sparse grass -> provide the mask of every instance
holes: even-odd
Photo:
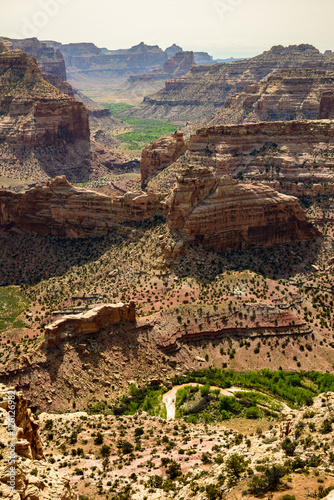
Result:
[[[22,328],[27,325],[20,319],[17,317],[28,307],[29,303],[26,297],[22,294],[18,288],[14,287],[0,287],[0,332],[2,332],[8,328]]]

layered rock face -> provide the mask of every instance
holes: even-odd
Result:
[[[323,92],[328,91],[334,88],[334,74],[323,70],[303,69],[289,69],[280,71],[274,75],[264,79],[257,84],[248,85],[239,93],[227,100],[223,108],[209,121],[208,125],[226,124],[252,122],[310,119],[318,119],[320,103]]]
[[[66,80],[66,68],[64,59],[60,51],[48,46],[45,44],[40,42],[37,38],[21,39],[13,39],[2,37],[0,37],[0,41],[4,42],[6,46],[12,49],[19,49],[31,56],[36,57],[38,65],[43,74],[51,75],[59,78],[64,81]]]
[[[0,140],[12,145],[37,146],[53,146],[68,143],[73,143],[77,140],[89,140],[88,114],[83,104],[68,97],[44,80],[34,58],[19,50],[7,50],[3,48],[0,57]]]
[[[260,180],[269,184],[280,191],[288,194],[305,195],[313,195],[334,192],[333,179],[334,159],[334,123],[325,121],[316,121],[261,122],[252,124],[232,125],[222,125],[199,129],[187,142],[186,151],[175,164],[168,167],[168,172],[159,175],[159,169],[155,167],[166,154],[166,149],[163,149],[163,142],[155,150],[153,144],[146,147],[151,152],[146,162],[142,162],[142,175],[150,174],[150,179],[157,175],[156,179],[150,181],[147,188],[162,191],[168,183],[174,182],[175,174],[182,163],[187,162],[212,167],[219,176],[229,174],[235,178],[242,178],[246,180]]]
[[[321,234],[309,223],[296,198],[280,194],[269,187],[259,184],[243,184],[228,177],[217,178],[209,168],[190,166],[181,171],[177,179],[177,183],[168,202],[169,208],[168,222],[170,229],[177,231],[183,241],[201,245],[207,249],[222,252],[251,248],[271,246],[316,238]]]
[[[334,92],[332,91],[326,91],[328,92],[324,92],[321,98],[320,105],[319,115],[319,119],[328,119],[333,120],[334,118]]]
[[[50,498],[57,500],[75,500],[77,496],[72,489],[68,478],[60,474],[54,466],[45,461],[43,447],[39,433],[39,425],[27,406],[27,402],[22,393],[0,384],[0,411],[1,419],[4,424],[0,429],[0,442],[6,445],[3,451],[4,458],[0,467],[0,488],[1,496],[15,500],[36,500]],[[9,410],[15,412],[15,422],[17,434],[15,450],[16,454],[15,463],[15,484],[14,491],[11,491],[8,484],[11,478],[9,460],[11,459],[9,443],[10,434],[6,431],[9,424]],[[37,469],[37,474],[32,473],[33,469]]]
[[[149,82],[151,80],[161,81],[165,81],[170,78],[179,77],[189,72],[191,68],[194,63],[194,52],[179,52],[164,63],[162,69],[153,71],[149,73],[144,74],[135,76],[131,76],[127,81],[132,84],[138,81],[145,81]]]
[[[149,220],[155,215],[161,213],[160,201],[165,196],[157,194],[135,193],[130,192],[114,199],[108,196],[94,192],[74,187],[62,176],[48,182],[43,186],[37,186],[23,193],[15,193],[11,191],[0,190],[0,231],[34,232],[41,234],[51,234],[59,237],[72,238],[79,238],[101,236],[117,224],[135,221]]]
[[[167,81],[164,89],[151,96],[147,96],[140,106],[127,111],[127,116],[135,116],[156,118],[182,124],[188,121],[198,122],[210,119],[217,109],[222,107],[227,99],[239,92],[248,85],[254,85],[267,76],[272,75],[281,69],[290,68],[307,68],[334,71],[334,56],[326,56],[310,45],[300,45],[287,47],[277,46],[266,52],[251,59],[218,64],[211,66],[194,66],[188,74],[180,78]]]
[[[131,302],[127,305],[122,303],[114,304],[105,304],[97,306],[87,312],[75,315],[66,315],[45,328],[45,347],[52,347],[58,345],[71,337],[96,333],[109,326],[124,323],[133,323],[136,321],[135,304]]]
[[[152,177],[175,161],[186,149],[186,142],[182,132],[179,131],[174,133],[171,137],[164,137],[151,143],[142,150],[141,163],[141,178],[142,186],[145,186]]]

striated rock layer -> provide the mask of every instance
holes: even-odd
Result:
[[[277,189],[288,194],[305,195],[313,195],[334,192],[333,180],[334,162],[334,122],[323,120],[317,121],[263,122],[250,124],[213,126],[197,130],[187,142],[185,153],[161,175],[155,165],[159,165],[160,158],[164,158],[166,154],[163,144],[168,144],[167,140],[161,142],[159,146],[154,150],[153,144],[147,146],[151,156],[155,160],[142,162],[142,178],[150,172],[150,178],[158,177],[148,184],[148,188],[162,191],[165,185],[169,185],[175,180],[175,176],[182,163],[196,163],[213,168],[218,175],[224,175],[228,174],[235,178],[247,180],[259,180],[268,183]]]
[[[316,238],[321,234],[309,223],[296,198],[280,194],[269,187],[259,184],[243,184],[229,177],[216,178],[209,168],[192,166],[183,169],[177,179],[177,183],[168,202],[169,206],[168,224],[171,229],[177,230],[182,240],[203,246],[204,248],[222,252],[257,247],[265,247]]]
[[[331,91],[327,91],[323,93],[320,103],[319,118],[320,119],[328,119],[333,120],[334,118],[334,93],[331,89]]]
[[[270,50],[250,59],[218,64],[211,66],[193,66],[190,72],[182,77],[169,80],[165,83],[165,88],[152,95],[147,96],[140,106],[127,110],[123,115],[162,119],[176,123],[183,124],[189,121],[198,122],[209,120],[224,104],[226,100],[242,90],[247,86],[256,84],[265,77],[273,75],[279,70],[291,68],[304,68],[319,69],[334,72],[334,56],[326,56],[322,54],[314,47],[310,45],[294,45],[287,47],[275,46]]]
[[[48,182],[43,186],[37,186],[23,193],[15,193],[11,191],[0,190],[0,231],[34,232],[41,234],[51,234],[59,237],[72,238],[79,238],[101,236],[117,224],[125,222],[140,221],[151,219],[155,215],[161,213],[162,208],[160,202],[164,195],[154,194],[147,194],[142,192],[134,193],[130,192],[114,199],[106,195],[74,187],[62,176]]]
[[[255,84],[246,86],[242,91],[228,99],[222,109],[209,121],[207,125],[232,124],[250,122],[294,120],[309,119],[318,119],[320,103],[323,92],[333,89],[334,85],[334,73],[322,70],[310,69],[285,69]]]
[[[83,104],[67,96],[44,80],[34,58],[19,50],[8,50],[3,47],[0,53],[0,140],[12,145],[37,146],[53,146],[65,143],[73,143],[77,140],[89,140],[88,114]]]
[[[105,304],[97,306],[87,312],[75,315],[68,315],[64,316],[45,328],[45,346],[48,347],[56,346],[67,339],[74,336],[86,335],[99,332],[107,326],[123,323],[133,323],[136,321],[135,308],[135,304],[132,301],[128,306],[122,303],[114,304]]]
[[[170,137],[163,137],[151,143],[144,148],[143,147],[141,158],[141,182],[144,187],[152,177],[175,161],[186,149],[186,142],[182,132],[176,132]]]

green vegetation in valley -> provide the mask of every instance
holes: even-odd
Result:
[[[153,416],[161,416],[162,418],[166,418],[166,409],[164,404],[162,401],[163,395],[167,389],[165,388],[155,388],[149,387],[137,388],[135,384],[130,384],[130,395],[125,395],[122,397],[119,405],[113,407],[113,413],[116,415],[132,415],[139,411],[144,411]]]
[[[22,328],[26,326],[24,322],[17,317],[24,311],[25,311],[29,304],[28,300],[24,296],[20,291],[19,288],[13,287],[0,287],[0,332],[1,332],[9,328]]]
[[[281,410],[282,406],[270,397],[259,393],[239,391],[233,396],[221,395],[220,390],[216,389],[210,390],[209,384],[202,386],[184,386],[177,391],[176,398],[176,417],[185,417],[189,422],[196,423],[199,421],[206,423],[220,422],[237,416],[241,416],[250,419],[256,419],[268,416],[273,417],[278,417],[276,410]]]
[[[117,135],[117,138],[124,142],[121,148],[133,150],[141,149],[151,142],[156,140],[164,136],[168,136],[178,129],[177,125],[172,124],[156,120],[132,117],[123,117],[121,112],[132,107],[128,105],[119,103],[103,103],[103,105],[109,109],[113,115],[117,117],[131,127],[131,131]]]
[[[175,385],[191,382],[212,386],[216,386],[224,388],[230,387],[234,385],[268,393],[276,398],[286,401],[292,406],[298,408],[305,404],[311,404],[314,397],[323,392],[334,391],[334,375],[328,373],[312,372],[286,372],[282,370],[274,371],[267,370],[253,371],[242,373],[235,372],[231,370],[223,370],[215,368],[190,372],[184,377],[177,377],[173,380]]]

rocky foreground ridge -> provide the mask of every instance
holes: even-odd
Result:
[[[334,155],[334,123],[326,120],[309,121],[301,120],[296,121],[248,123],[237,125],[222,125],[198,129],[189,139],[175,163],[171,159],[169,168],[167,160],[170,150],[175,148],[175,137],[161,139],[143,149],[141,163],[142,179],[153,179],[148,184],[148,189],[168,190],[175,181],[177,173],[183,164],[191,163],[211,167],[219,175],[230,175],[234,178],[252,181],[257,180],[268,183],[278,191],[298,196],[334,193],[333,179]]]
[[[1,418],[0,437],[1,443],[5,445],[2,451],[3,457],[0,468],[0,490],[1,496],[15,500],[36,500],[50,498],[57,500],[74,500],[78,497],[71,488],[69,478],[59,473],[55,467],[45,461],[43,446],[39,433],[39,424],[32,414],[31,410],[27,408],[27,402],[21,391],[17,392],[12,388],[8,389],[5,385],[0,384],[0,414]],[[8,485],[12,463],[9,463],[10,453],[9,440],[10,436],[8,432],[9,422],[9,411],[13,406],[15,413],[15,424],[17,436],[15,449],[16,457],[14,461],[15,473],[15,488],[12,492]],[[13,399],[9,399],[14,392]]]
[[[240,92],[247,86],[255,85],[265,77],[274,75],[277,71],[290,68],[311,69],[319,69],[334,72],[334,55],[325,56],[314,47],[310,45],[293,45],[288,47],[276,46],[260,55],[250,59],[226,63],[216,64],[212,66],[194,66],[188,74],[180,78],[173,79],[166,82],[165,88],[152,95],[146,97],[141,105],[126,112],[128,116],[148,117],[167,120],[175,123],[182,124],[189,121],[198,122],[210,120],[219,108],[223,107],[227,99]]]

